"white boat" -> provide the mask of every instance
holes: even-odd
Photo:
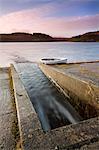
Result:
[[[49,65],[54,64],[66,64],[67,63],[67,59],[63,58],[62,59],[52,58],[44,58],[42,59],[41,59],[40,63],[41,61],[41,63]]]

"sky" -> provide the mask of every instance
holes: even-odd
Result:
[[[96,31],[99,30],[99,0],[0,0],[0,33],[24,32],[32,33],[37,32],[45,33],[55,37],[69,37],[81,34],[92,31]]]

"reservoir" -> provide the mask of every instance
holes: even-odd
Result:
[[[68,62],[87,61],[99,60],[99,42],[26,42],[6,43],[8,42],[1,43],[0,41],[0,65],[4,66],[8,66],[10,63],[14,63],[15,61],[20,62],[32,61],[33,62],[39,61],[39,59],[44,58],[56,57],[57,58],[67,58],[68,60]]]

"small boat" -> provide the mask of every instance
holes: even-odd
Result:
[[[67,63],[67,59],[63,58],[62,59],[52,58],[43,58],[43,60],[42,58],[40,62],[44,64],[50,65],[55,64],[66,64]]]

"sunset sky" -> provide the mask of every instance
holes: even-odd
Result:
[[[39,32],[48,34],[52,36],[65,37],[69,37],[84,33],[86,32],[99,30],[99,0],[0,0],[0,33],[24,32],[30,32],[28,33]]]

